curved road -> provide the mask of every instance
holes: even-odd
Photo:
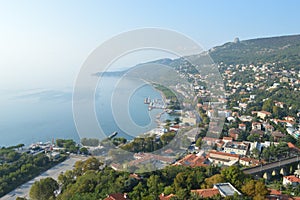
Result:
[[[86,160],[87,158],[88,157],[76,156],[71,156],[71,157],[51,168],[37,177],[20,186],[6,195],[0,198],[0,200],[14,200],[18,197],[24,197],[29,198],[29,191],[32,185],[35,181],[38,181],[43,178],[50,177],[51,177],[56,180],[61,173],[66,171],[72,169],[74,164],[78,161],[81,160]]]

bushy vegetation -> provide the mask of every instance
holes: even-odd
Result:
[[[176,195],[176,199],[201,199],[200,197],[191,194],[190,189],[211,188],[213,184],[221,182],[229,182],[236,186],[244,195],[243,199],[249,199],[260,196],[261,197],[266,195],[269,192],[263,182],[251,179],[250,177],[242,173],[238,167],[234,166],[220,170],[220,168],[211,166],[207,167],[195,167],[195,168],[180,166],[169,166],[159,171],[148,173],[143,173],[136,177],[130,176],[129,172],[116,171],[108,167],[101,168],[104,165],[95,158],[90,158],[84,162],[80,161],[75,164],[75,168],[60,175],[57,182],[62,185],[62,193],[55,198],[60,200],[87,199],[91,200],[105,198],[108,194],[115,193],[128,193],[130,199],[157,199],[162,192],[167,195],[172,193]],[[213,199],[222,199],[219,195]],[[229,199],[235,199],[233,197]]]
[[[18,153],[15,149],[16,145],[15,147],[2,148],[0,151],[1,160],[2,164],[0,166],[0,197],[4,195],[17,187],[30,180],[41,173],[41,172],[45,171],[64,159],[64,157],[57,161],[50,161],[48,157],[43,153],[35,155],[30,154],[26,153]]]
[[[57,139],[56,141],[56,145],[61,148],[65,148],[65,152],[76,153],[78,152],[79,148],[75,141],[71,139]]]

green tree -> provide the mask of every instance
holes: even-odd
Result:
[[[195,147],[201,148],[202,142],[202,138],[200,136],[197,140],[195,145],[197,146]]]
[[[208,188],[212,188],[214,184],[219,183],[225,182],[225,177],[224,179],[223,175],[219,174],[216,174],[210,177],[205,179],[205,185],[204,185],[201,187]]]
[[[221,171],[221,175],[225,178],[225,180],[229,182],[236,187],[240,189],[243,184],[243,182],[246,178],[246,175],[242,172],[238,166],[231,166],[227,168],[225,168]]]
[[[39,180],[41,181],[36,181],[31,187],[29,195],[32,200],[48,200],[55,197],[54,192],[56,190],[59,188],[58,183],[52,178],[48,178],[50,177],[43,179]]]
[[[150,194],[153,198],[154,199],[158,199],[159,194],[162,192],[163,188],[163,184],[159,182],[160,178],[158,175],[152,175],[148,178],[147,183],[148,190]]]
[[[88,149],[86,147],[82,147],[81,149],[80,147],[80,153],[83,154],[88,155],[89,153]]]
[[[173,187],[171,186],[166,186],[164,189],[163,193],[166,195],[167,195],[171,194],[175,192]]]
[[[251,180],[247,182],[242,186],[241,191],[246,195],[252,197],[256,197],[256,199],[260,199],[260,197],[264,197],[269,193],[267,188],[265,184],[261,181],[255,180]]]
[[[142,183],[140,181],[137,186],[135,186],[133,190],[129,195],[131,199],[134,199],[141,200],[145,195],[147,193]]]

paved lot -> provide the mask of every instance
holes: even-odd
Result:
[[[1,200],[15,200],[18,196],[23,197],[29,198],[29,191],[31,187],[34,182],[39,180],[43,178],[50,177],[54,178],[56,181],[59,175],[59,174],[68,170],[72,169],[76,161],[83,160],[87,159],[87,157],[76,156],[72,156],[72,157],[57,165],[43,173],[37,177],[31,180],[24,184],[19,187],[1,198]]]

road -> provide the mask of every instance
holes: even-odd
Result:
[[[72,169],[76,161],[83,160],[87,159],[87,157],[77,156],[72,156],[63,162],[55,166],[43,173],[37,177],[20,186],[16,189],[12,191],[6,195],[1,198],[0,199],[1,200],[14,200],[18,197],[24,197],[29,198],[29,191],[32,185],[35,181],[38,181],[43,178],[50,177],[51,177],[56,180],[61,173],[66,171]]]
[[[264,165],[251,168],[244,169],[243,172],[247,174],[255,174],[259,172],[268,170],[282,166],[297,162],[299,162],[300,161],[300,157],[296,156],[294,157],[283,160],[271,163],[266,164]]]

